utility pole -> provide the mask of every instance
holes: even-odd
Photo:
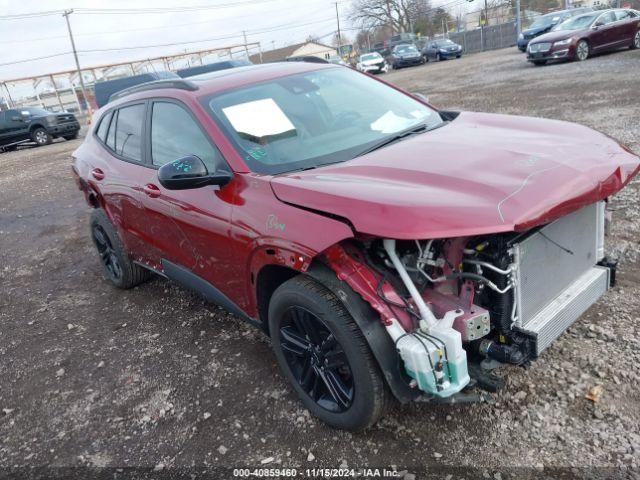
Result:
[[[487,0],[484,0],[484,12],[485,10],[484,18],[484,22],[482,26],[481,33],[482,37],[482,51],[485,51],[486,36],[484,33],[485,27],[488,26],[488,9]]]
[[[81,71],[76,48],[70,24],[69,15],[73,13],[73,9],[69,9],[64,11],[63,16],[65,17],[74,57],[77,71],[79,78],[81,89],[83,96],[86,108],[79,101],[79,106],[82,111],[90,111],[88,103],[88,99],[84,82]]]
[[[247,40],[246,31],[243,30],[244,44],[245,51],[247,58],[248,60],[249,58],[249,53],[247,45]]]
[[[334,2],[336,11],[337,28],[338,44],[338,51],[340,54],[340,48],[342,45],[341,33],[340,26],[339,16],[338,7],[338,2]]]
[[[521,26],[521,2],[520,0],[516,0],[516,28],[517,32],[516,32],[519,37],[520,34],[522,29]]]

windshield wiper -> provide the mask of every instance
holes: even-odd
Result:
[[[443,126],[448,123],[448,121],[444,121],[441,123],[428,128],[426,124],[421,124],[399,132],[389,137],[387,137],[356,155],[356,157],[362,156],[396,142],[402,139],[415,134],[427,132]]]

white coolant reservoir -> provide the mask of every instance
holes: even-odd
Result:
[[[383,239],[383,246],[400,277],[419,310],[420,316],[420,328],[407,333],[395,319],[386,328],[395,343],[404,362],[408,375],[415,379],[419,388],[426,393],[441,397],[447,397],[461,391],[469,382],[466,353],[462,346],[461,334],[452,328],[455,319],[464,313],[460,310],[450,310],[440,319],[436,318],[423,299],[397,254],[396,249],[396,241],[392,239]]]
[[[418,388],[426,393],[440,397],[447,397],[461,391],[469,382],[466,353],[462,347],[461,334],[450,326],[457,315],[453,312],[449,312],[443,319],[426,331],[421,328],[409,333],[404,330],[397,320],[393,319],[390,325],[385,328],[394,341],[403,361],[408,375],[416,380]]]

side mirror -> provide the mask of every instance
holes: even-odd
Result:
[[[163,187],[169,190],[179,190],[199,188],[208,185],[217,185],[222,186],[228,183],[232,178],[232,174],[225,171],[216,172],[212,174],[209,173],[203,161],[198,157],[194,155],[190,155],[163,165],[158,171],[158,180]]]

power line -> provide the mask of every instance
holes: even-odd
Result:
[[[149,14],[172,13],[177,13],[228,8],[240,6],[253,5],[273,2],[279,0],[247,0],[213,5],[186,6],[168,7],[159,7],[132,9],[120,8],[78,8],[74,10],[80,14],[114,14],[118,15],[123,14]]]
[[[196,40],[176,42],[160,44],[120,47],[116,47],[100,49],[92,49],[78,50],[79,53],[91,53],[115,51],[165,47],[177,46],[196,43],[201,43],[213,41],[224,40],[243,37],[242,33],[236,34]],[[267,33],[288,29],[298,28],[329,21],[333,21],[333,16],[325,19],[315,21],[302,24],[284,24],[274,27],[269,27],[265,29],[257,30],[246,30],[247,34],[257,35]]]
[[[69,52],[62,52],[45,56],[31,58],[20,60],[2,63],[0,63],[0,67],[5,66],[17,64],[24,63],[57,57],[71,54],[73,52],[67,51]]]

